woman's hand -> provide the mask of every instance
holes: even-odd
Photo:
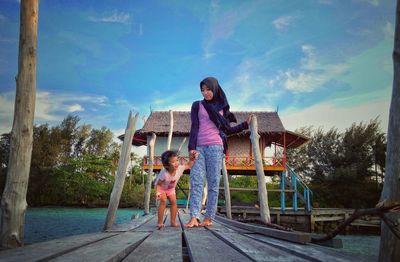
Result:
[[[250,123],[252,119],[252,118],[254,115],[255,114],[250,114],[247,119],[246,121],[249,126],[250,124]]]

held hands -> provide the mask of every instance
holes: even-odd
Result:
[[[189,160],[192,161],[196,160],[198,158],[199,154],[199,152],[195,150],[191,150],[189,153]]]

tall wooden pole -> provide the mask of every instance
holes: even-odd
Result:
[[[179,144],[178,153],[179,154],[183,146],[186,141],[186,137],[184,137],[180,145]]]
[[[228,174],[226,166],[225,155],[224,155],[222,163],[222,171],[224,182],[225,201],[226,209],[226,214],[227,218],[232,219],[231,206],[230,187],[229,185]]]
[[[167,145],[166,149],[169,150],[170,150],[171,146],[172,139],[173,129],[173,111],[171,110],[169,110],[170,118],[170,127],[167,141]]]
[[[105,224],[103,229],[107,230],[111,228],[114,222],[116,214],[123,188],[126,175],[127,168],[130,158],[132,143],[133,136],[136,130],[135,129],[136,122],[138,118],[138,112],[135,116],[135,118],[132,117],[132,112],[130,112],[124,138],[123,144],[121,150],[118,166],[116,180],[115,178],[114,186],[112,191],[108,208],[108,212],[106,218]]]
[[[396,201],[400,201],[400,128],[400,2],[397,0],[396,15],[396,20],[394,46],[393,56],[394,76],[391,102],[389,116],[389,123],[387,137],[387,141],[386,172],[384,180],[384,186],[381,195],[381,200]],[[400,240],[393,234],[385,223],[382,223],[381,230],[381,235],[379,261],[399,261],[400,257]],[[386,217],[392,221],[397,222],[397,230],[400,230],[400,212],[394,212],[385,214]]]
[[[146,215],[150,213],[150,204],[151,188],[152,178],[154,158],[154,149],[156,140],[156,136],[155,133],[152,133],[152,136],[148,144],[149,165],[148,177],[147,178],[145,193],[144,206],[144,212]]]
[[[250,127],[251,133],[250,137],[252,145],[253,152],[256,170],[258,182],[258,192],[260,203],[260,212],[261,220],[266,223],[270,223],[270,213],[268,203],[268,198],[266,186],[266,182],[261,155],[259,144],[259,139],[257,119],[254,115],[251,120]]]
[[[8,248],[23,246],[24,232],[25,213],[27,206],[26,197],[28,184],[32,150],[33,134],[33,124],[35,107],[36,87],[36,69],[37,47],[38,11],[38,0],[22,0],[20,4],[20,24],[19,47],[18,72],[16,79],[16,93],[14,109],[14,116],[13,125],[11,133],[10,152],[7,175],[7,179],[1,202],[2,213],[1,220],[1,247]]]

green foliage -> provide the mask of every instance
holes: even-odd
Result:
[[[114,181],[119,159],[120,146],[112,140],[112,133],[108,128],[92,129],[90,125],[79,125],[79,117],[69,115],[58,126],[40,125],[34,127],[31,167],[27,198],[28,204],[32,206],[43,205],[68,205],[107,206]],[[343,132],[333,128],[326,132],[321,129],[315,130],[309,126],[295,131],[310,138],[309,143],[297,149],[287,151],[287,158],[291,166],[303,177],[313,191],[314,206],[327,207],[370,207],[375,205],[378,200],[385,171],[386,136],[379,128],[379,122],[375,119],[367,123],[354,124]],[[142,159],[132,153],[128,173],[119,205],[142,207],[145,177],[143,177],[141,167]],[[5,186],[10,144],[10,134],[1,134],[0,139],[0,191]],[[243,204],[252,205],[258,202],[257,192],[231,192],[232,205]],[[230,187],[247,188],[257,188],[257,178],[253,176],[230,177]],[[279,206],[280,192],[268,192],[270,206]],[[189,175],[184,175],[179,182],[181,188],[189,188]],[[279,179],[268,184],[268,188],[279,188]],[[186,195],[177,189],[177,198],[186,198]],[[290,205],[290,195],[286,203]]]
[[[321,128],[313,132],[312,127],[295,130],[311,138],[307,145],[295,150],[288,150],[287,155],[288,162],[295,170],[306,178],[314,192],[314,203],[319,206],[324,207],[346,207],[359,208],[375,206],[378,201],[384,175],[385,156],[386,146],[386,136],[379,128],[379,123],[377,119],[373,119],[367,124],[362,122],[358,124],[354,124],[342,133],[339,133],[336,129],[332,129],[325,133]]]

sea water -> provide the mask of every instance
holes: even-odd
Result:
[[[96,232],[102,231],[107,213],[107,208],[57,208],[52,207],[48,208],[28,208],[25,217],[25,234],[24,241],[26,244],[44,241],[68,236],[73,235]],[[118,224],[129,221],[133,215],[137,214],[142,215],[144,210],[126,208],[128,209],[118,209],[116,216],[115,223]]]

